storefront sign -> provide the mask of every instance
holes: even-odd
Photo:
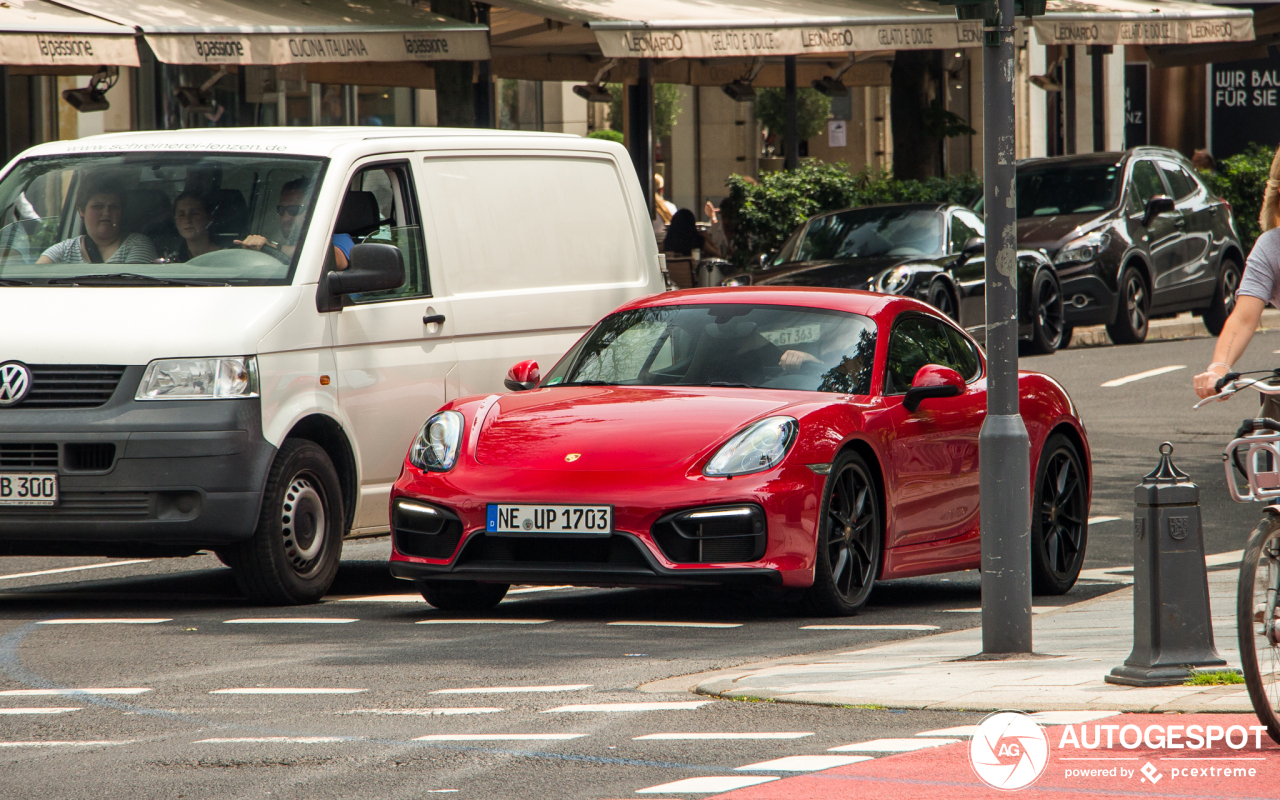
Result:
[[[940,21],[918,23],[780,28],[756,28],[695,30],[619,30],[609,25],[593,26],[604,55],[609,58],[704,58],[734,56],[769,56],[870,51],[972,47],[981,45],[981,21]]]
[[[0,33],[0,64],[11,65],[90,65],[139,66],[139,61],[134,36],[107,36],[87,34],[29,33]]]
[[[300,63],[343,63],[460,60],[483,60],[489,58],[487,38],[483,31],[424,31],[323,34],[147,34],[146,39],[161,62],[172,64],[229,64],[280,65]]]
[[[1125,87],[1124,91],[1125,107],[1125,147],[1129,148],[1148,144],[1150,140],[1148,91],[1149,65],[1145,63],[1125,63]]]
[[[1161,45],[1224,42],[1245,42],[1254,40],[1253,20],[1250,12],[1223,8],[1218,10],[1213,17],[1191,18],[1164,17],[1149,14],[1155,19],[1144,19],[1137,15],[1130,19],[1116,18],[1098,19],[1101,15],[1082,15],[1073,19],[1064,19],[1056,14],[1035,18],[1033,23],[1039,43],[1047,45]]]
[[[1255,142],[1272,148],[1280,144],[1280,57],[1209,65],[1210,151],[1217,160],[1243,152],[1249,144]]]

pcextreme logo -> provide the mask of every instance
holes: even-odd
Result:
[[[982,720],[970,741],[969,758],[971,766],[978,778],[991,787],[1006,790],[1022,789],[1039,779],[1047,767],[1049,754],[1049,742],[1043,727],[1033,718],[1021,712],[1004,711],[991,714]]]

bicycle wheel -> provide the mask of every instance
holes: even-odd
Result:
[[[1277,627],[1277,595],[1280,588],[1280,516],[1268,512],[1251,536],[1243,556],[1239,578],[1237,601],[1237,625],[1240,653],[1245,681],[1252,704],[1259,719],[1266,727],[1271,738],[1280,744],[1280,631]]]

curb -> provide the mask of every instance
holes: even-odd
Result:
[[[1204,338],[1212,336],[1198,316],[1193,316],[1187,311],[1173,318],[1150,321],[1146,341]],[[1075,329],[1068,349],[1113,346],[1104,324]],[[1280,328],[1280,310],[1271,309],[1264,311],[1259,326],[1259,330],[1268,330]]]

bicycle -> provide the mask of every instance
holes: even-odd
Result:
[[[1245,682],[1255,713],[1274,741],[1280,743],[1280,621],[1277,615],[1280,596],[1280,499],[1267,506],[1257,527],[1251,535],[1242,557],[1237,593],[1237,634]],[[1260,502],[1280,497],[1280,420],[1260,417],[1244,420],[1223,455],[1228,487],[1234,500],[1241,503]],[[1227,374],[1215,384],[1219,393],[1195,403],[1194,409],[1198,409],[1212,402],[1226,400],[1245,389],[1252,388],[1266,395],[1280,395],[1280,369]],[[1248,375],[1266,375],[1260,379]],[[1242,488],[1240,478],[1248,485]]]

